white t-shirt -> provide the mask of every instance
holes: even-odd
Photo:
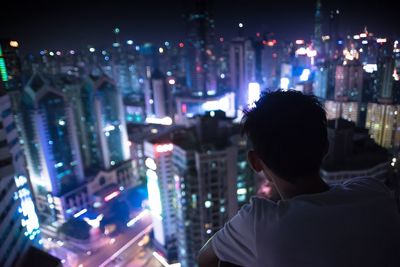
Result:
[[[252,198],[251,203],[242,207],[238,213],[220,230],[215,234],[211,242],[213,249],[220,260],[243,266],[300,267],[317,267],[321,266],[348,267],[400,267],[400,217],[397,211],[395,202],[388,190],[380,181],[370,178],[357,178],[340,185],[331,186],[330,190],[316,194],[300,195],[293,198],[275,203],[266,199]]]

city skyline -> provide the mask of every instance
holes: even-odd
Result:
[[[132,39],[136,43],[150,42],[160,44],[165,41],[176,42],[182,41],[185,36],[185,29],[183,25],[183,15],[186,8],[182,1],[162,1],[155,4],[151,2],[134,2],[116,1],[111,5],[105,2],[96,3],[92,2],[79,3],[72,1],[55,4],[50,1],[37,1],[30,3],[24,3],[27,8],[20,10],[17,2],[5,2],[5,12],[0,19],[0,36],[21,40],[23,52],[35,54],[44,49],[58,50],[81,49],[90,45],[102,47],[108,46],[113,40],[112,30],[116,27],[120,27],[122,39]],[[246,34],[252,36],[257,32],[274,32],[277,38],[282,40],[301,39],[308,39],[312,37],[313,31],[315,1],[309,0],[302,1],[266,2],[224,1],[213,1],[210,9],[215,21],[217,37],[222,36],[227,39],[232,39],[238,32],[238,23],[243,23]],[[331,10],[339,10],[341,14],[339,29],[343,37],[361,30],[366,26],[373,32],[377,32],[386,36],[396,37],[400,34],[396,22],[396,13],[391,0],[369,2],[368,5],[356,0],[349,1],[322,1],[322,9],[326,20]]]

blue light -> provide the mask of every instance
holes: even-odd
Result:
[[[107,61],[110,59],[108,58],[110,57],[106,56],[103,58]]]
[[[343,44],[343,41],[342,40],[338,40],[338,42],[337,43],[341,45]]]

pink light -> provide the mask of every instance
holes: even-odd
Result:
[[[155,147],[156,152],[161,153],[163,153],[168,152],[173,150],[173,144],[169,143],[169,144],[156,145],[156,149]]]
[[[220,42],[224,42],[224,38],[222,37],[220,37],[219,40]]]
[[[296,40],[296,44],[299,45],[300,45],[304,44],[304,40]]]
[[[120,193],[120,191],[115,191],[111,193],[105,197],[104,196],[104,201],[107,202],[118,196]]]
[[[186,104],[182,104],[181,108],[182,112],[182,113],[186,113],[187,111],[187,105]]]
[[[180,42],[179,45],[180,48],[183,48],[184,47],[184,43],[182,42]]]

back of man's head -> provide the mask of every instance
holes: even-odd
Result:
[[[255,107],[245,111],[243,122],[243,130],[251,141],[253,148],[267,167],[277,175],[286,180],[290,181],[294,181],[300,178],[305,178],[318,172],[327,148],[327,123],[325,110],[315,96],[305,95],[297,91],[279,91],[263,94],[259,100],[255,103]]]

